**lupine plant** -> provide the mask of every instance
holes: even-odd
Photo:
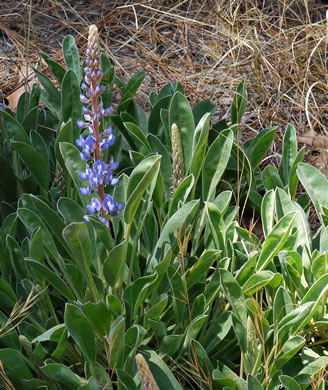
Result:
[[[0,258],[0,389],[96,390],[101,389],[204,389],[277,390],[324,389],[326,385],[327,295],[328,180],[313,167],[302,163],[305,150],[298,150],[295,128],[289,124],[285,132],[280,165],[262,167],[262,162],[274,139],[277,128],[263,130],[247,142],[243,140],[242,116],[248,100],[244,81],[239,86],[231,108],[231,120],[212,123],[216,106],[207,99],[191,107],[180,83],[169,84],[149,96],[149,116],[133,99],[146,73],[139,72],[126,83],[117,77],[109,59],[100,52],[97,27],[91,25],[84,69],[72,36],[63,40],[65,68],[41,53],[53,74],[52,80],[35,69],[42,88],[35,86],[21,98],[15,113],[6,108],[0,110],[1,141],[0,158],[4,171],[0,178],[1,197]],[[252,211],[261,222],[264,237],[259,237],[242,224],[242,214]],[[308,223],[311,201],[321,226],[313,233]],[[116,110],[110,110],[113,87],[122,95]],[[299,179],[307,194],[298,194]]]
[[[124,207],[124,203],[117,204],[117,201],[112,199],[109,195],[105,194],[105,185],[110,185],[114,186],[118,184],[118,179],[113,177],[113,172],[118,166],[118,162],[115,162],[112,155],[108,164],[101,159],[101,153],[109,148],[116,141],[110,124],[103,132],[100,132],[100,119],[109,115],[112,113],[111,107],[104,108],[101,96],[105,88],[100,82],[104,74],[100,69],[100,51],[98,45],[99,34],[96,25],[90,26],[88,43],[85,73],[85,79],[81,87],[84,92],[80,97],[81,102],[85,104],[82,109],[84,117],[84,121],[78,119],[78,125],[80,129],[88,128],[89,132],[85,139],[82,134],[76,142],[77,145],[82,148],[81,159],[88,162],[92,159],[93,163],[92,169],[88,163],[86,167],[86,172],[80,172],[79,176],[81,180],[88,180],[88,187],[79,189],[83,195],[89,195],[92,191],[97,191],[97,197],[93,197],[90,204],[87,205],[88,213],[94,216],[98,215],[99,219],[107,226],[110,226],[108,221],[109,215],[117,216]],[[87,214],[84,218],[89,221]]]

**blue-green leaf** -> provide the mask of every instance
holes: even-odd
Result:
[[[82,352],[84,356],[90,363],[95,361],[97,352],[95,335],[91,325],[88,319],[82,311],[76,306],[72,304],[67,303],[66,305],[64,318],[65,324],[70,334]]]
[[[71,35],[67,35],[64,39],[62,45],[63,49],[63,53],[66,64],[69,69],[73,70],[77,77],[78,82],[80,82],[81,76],[80,63],[80,59],[78,50],[76,46],[74,37]]]

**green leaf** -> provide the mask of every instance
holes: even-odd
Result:
[[[20,155],[22,159],[28,168],[31,172],[33,176],[40,186],[44,190],[48,189],[49,179],[49,172],[48,165],[40,153],[36,151],[33,147],[25,143],[13,141],[11,143],[13,147]]]
[[[70,301],[74,301],[75,297],[72,293],[70,289],[62,279],[54,273],[51,269],[37,261],[31,258],[25,258],[25,262],[42,278],[40,279],[44,279],[63,296]]]
[[[294,309],[294,307],[290,296],[288,292],[281,286],[277,291],[277,292],[274,299],[273,310],[273,323],[275,331],[276,335],[278,331],[278,325],[282,319]]]
[[[275,276],[280,276],[279,274],[275,274],[271,271],[265,270],[266,271],[261,271],[257,272],[249,278],[246,282],[243,287],[244,294],[249,296],[253,295],[262,288],[269,284],[273,280]]]
[[[160,167],[160,172],[163,179],[165,192],[168,194],[170,193],[170,190],[169,190],[172,185],[172,167],[171,160],[168,153],[166,148],[160,140],[159,138],[151,134],[149,134],[147,138],[152,149],[152,151],[155,151],[162,156]]]
[[[209,202],[205,202],[205,209],[208,216],[208,219],[210,228],[212,235],[211,235],[216,249],[220,250],[224,250],[225,246],[225,226],[222,215],[220,213],[218,209],[213,203]]]
[[[128,185],[127,192],[127,203],[124,212],[124,218],[126,223],[129,224],[131,223],[137,211],[142,197],[145,192],[157,176],[159,171],[161,156],[156,155],[152,155],[147,157],[135,168],[131,174]]]
[[[153,135],[160,136],[161,122],[161,118],[160,114],[162,109],[168,109],[169,104],[171,100],[171,94],[170,96],[166,96],[156,102],[156,103],[152,109],[149,117],[149,121],[148,126],[149,130]]]
[[[85,223],[79,222],[69,224],[63,231],[63,236],[65,241],[73,254],[76,261],[82,269],[86,266],[91,266],[92,256],[91,243],[89,233]]]
[[[326,195],[328,192],[328,182],[324,175],[321,172],[311,165],[302,163],[298,164],[297,172],[298,176],[302,183],[314,206],[319,219],[320,219],[321,224],[325,224],[322,217],[323,212],[322,207],[328,207],[328,199]]]
[[[61,84],[62,81],[66,72],[64,68],[56,62],[50,57],[46,54],[41,52],[40,54],[41,56],[45,61],[49,67],[59,84]]]
[[[194,133],[192,149],[192,156],[191,167],[190,171],[193,175],[195,179],[195,183],[197,183],[199,177],[204,163],[204,158],[206,151],[208,140],[209,129],[211,114],[207,113],[200,119]]]
[[[264,168],[264,169],[262,173],[262,178],[264,186],[267,191],[274,189],[278,188],[276,187],[282,188],[284,187],[283,183],[279,175],[277,168],[273,166],[269,165]]]
[[[292,168],[297,156],[297,146],[296,129],[292,124],[288,124],[284,137],[283,144],[283,148],[282,159],[279,168],[279,173],[284,185],[289,185],[290,175]]]
[[[260,271],[264,270],[276,254],[283,248],[289,237],[291,229],[295,219],[296,214],[293,212],[286,215],[282,218],[279,221],[269,234],[266,239],[264,243],[258,260],[256,270]]]
[[[289,191],[292,198],[294,199],[296,194],[297,189],[299,180],[297,175],[296,172],[299,162],[300,163],[303,161],[305,152],[305,147],[303,147],[298,153],[297,155],[290,171],[289,182]]]
[[[9,313],[12,311],[14,307],[17,302],[17,298],[15,294],[15,293],[11,287],[4,279],[0,278],[0,291],[1,307],[4,312]]]
[[[250,374],[249,374],[247,378],[247,382],[248,390],[264,390],[260,382],[255,377]]]
[[[282,384],[286,390],[302,390],[300,386],[297,382],[296,380],[289,376],[285,375],[280,375],[279,378]]]
[[[221,251],[211,249],[206,251],[190,269],[187,275],[187,280],[188,292],[192,286],[199,282],[205,281],[205,277],[209,271],[209,269],[216,260],[217,260],[221,253]]]
[[[33,339],[32,342],[32,343],[36,343],[40,342],[49,341],[57,342],[60,340],[61,336],[65,330],[65,324],[60,324],[55,326],[54,326],[43,333],[39,336]]]
[[[247,102],[247,92],[245,86],[245,80],[243,80],[239,85],[236,92],[231,109],[231,120],[233,125],[239,125],[241,122],[243,114],[244,113]]]
[[[276,207],[278,219],[290,212],[296,212],[295,220],[293,226],[297,230],[298,234],[295,245],[296,248],[300,246],[306,246],[309,251],[311,251],[312,243],[312,237],[310,227],[306,216],[304,211],[300,205],[290,199],[289,195],[283,190],[277,187],[276,194]]]
[[[202,172],[202,191],[203,199],[208,201],[212,196],[221,178],[228,163],[230,157],[233,140],[233,134],[231,130],[227,130],[220,133],[220,134],[210,147],[206,155],[204,165]]]
[[[58,200],[57,205],[58,212],[61,214],[64,219],[66,225],[71,223],[74,222],[80,222],[84,221],[85,210],[75,201],[72,199],[63,197]]]
[[[36,215],[32,210],[25,208],[18,208],[17,213],[19,218],[23,223],[28,232],[31,234],[37,229],[41,227],[41,232],[42,242],[44,246],[46,252],[59,263],[62,261],[61,257],[58,252],[56,245],[53,239],[46,226],[39,216]]]
[[[194,179],[193,175],[188,175],[190,176],[185,177],[179,185],[174,194],[169,208],[168,217],[169,219],[178,209],[178,208],[184,205],[192,189],[194,183]]]
[[[138,390],[138,388],[132,376],[127,372],[120,369],[117,369],[117,375],[120,382],[124,387],[127,390]]]
[[[105,279],[109,286],[115,288],[116,283],[123,277],[123,273],[124,267],[126,263],[126,256],[127,246],[125,240],[118,245],[113,248],[106,259],[103,265],[103,271]]]
[[[325,274],[312,285],[303,298],[300,304],[304,304],[310,302],[315,302],[317,306],[318,305],[321,299],[325,294],[328,288],[328,274]]]
[[[48,148],[46,144],[45,139],[38,133],[34,130],[33,130],[31,131],[30,132],[30,139],[32,144],[36,150],[37,151],[39,152],[48,165],[49,163],[49,157]],[[49,146],[52,145],[51,143]]]
[[[11,142],[13,141],[25,143],[25,144],[30,145],[30,141],[24,128],[15,118],[6,111],[2,109],[1,114],[2,118],[3,116],[6,132],[6,136]]]
[[[185,331],[184,336],[184,340],[182,350],[184,351],[188,350],[188,349],[193,338],[197,338],[197,337],[203,326],[205,322],[208,317],[207,313],[206,315],[201,315],[193,319],[189,324]]]
[[[184,335],[179,335],[174,334],[170,335],[165,335],[162,339],[159,348],[160,352],[171,356],[175,354],[181,347],[182,343],[184,339]]]
[[[110,329],[111,319],[111,314],[109,309],[104,302],[100,301],[96,303],[89,302],[82,305],[83,311],[84,312],[96,331],[101,337],[106,337]]]
[[[70,334],[82,352],[84,356],[90,363],[95,361],[97,352],[95,336],[91,325],[89,321],[83,312],[76,306],[72,304],[67,303],[66,305],[64,318],[65,324]]]
[[[207,353],[211,353],[216,350],[218,344],[226,337],[230,330],[232,326],[232,319],[231,312],[224,312],[217,318],[216,318],[209,323],[208,329],[206,333],[204,342],[201,343],[206,349]]]
[[[151,152],[151,147],[146,137],[141,129],[136,124],[129,122],[125,122],[124,125],[128,132],[131,137],[140,148],[141,153],[147,154]]]
[[[190,152],[192,150],[193,138],[195,129],[195,125],[193,116],[191,108],[189,103],[186,97],[180,92],[176,92],[172,98],[169,108],[169,127],[170,131],[173,124],[176,124],[178,128],[181,141],[181,145],[183,154],[183,159],[185,171],[186,175],[190,169],[192,156]]]
[[[39,107],[34,107],[27,113],[22,123],[22,125],[24,128],[28,133],[32,130],[36,131],[38,123],[39,113],[40,112]]]
[[[108,347],[110,352],[111,350],[110,357],[110,367],[114,368],[118,368],[122,369],[124,365],[125,345],[125,317],[119,316],[110,327],[110,331],[108,337]]]
[[[314,376],[321,371],[322,372],[327,367],[328,363],[328,357],[326,356],[320,356],[319,358],[310,363],[300,371],[298,377],[297,375],[296,380],[299,376],[304,375],[308,375],[312,381]]]
[[[150,320],[159,320],[162,313],[167,305],[168,301],[168,295],[166,294],[161,294],[157,299],[157,301],[153,303],[151,307],[146,311],[144,318],[144,327],[148,332],[151,328]]]
[[[65,224],[63,220],[48,204],[38,197],[34,195],[25,195],[25,199],[29,199],[33,202],[35,206],[35,210],[40,212],[40,216],[46,224],[50,231],[54,233],[59,242],[63,241],[62,240],[62,232],[65,227]]]
[[[187,300],[186,302],[186,291],[182,276],[180,275],[179,270],[177,270],[171,266],[168,271],[168,278],[172,293],[172,300],[173,308],[175,316],[175,321],[178,327],[182,329],[184,325],[184,317]]]
[[[130,78],[127,85],[125,86],[121,101],[119,105],[118,110],[120,112],[126,109],[132,100],[133,97],[137,91],[146,75],[146,73],[144,72],[138,72]]]
[[[242,289],[236,280],[230,272],[224,269],[219,269],[222,287],[225,294],[236,316],[241,322],[245,327],[247,322],[247,314],[246,301]]]
[[[312,273],[315,279],[316,280],[328,273],[328,254],[327,252],[322,255],[319,256],[313,260],[311,268]]]
[[[44,375],[45,375],[49,378],[56,383],[57,382],[61,383],[73,389],[77,389],[81,384],[77,377],[73,372],[73,371],[66,366],[62,364],[58,363],[50,363],[40,368]]]
[[[7,374],[12,380],[29,379],[33,378],[32,374],[26,363],[22,354],[18,351],[14,349],[8,348],[2,348],[0,351],[0,360],[4,367],[4,369]]]
[[[158,354],[149,348],[145,346],[143,349],[145,353],[144,356],[147,362],[157,384],[159,389],[172,390],[181,390],[181,386],[174,376],[171,371]]]
[[[33,68],[33,70],[44,89],[41,90],[41,100],[52,112],[54,114],[59,118],[60,118],[59,114],[61,111],[61,96],[59,92],[52,82],[51,82],[49,78],[39,71],[37,69]]]
[[[89,216],[89,220],[92,224],[95,230],[97,239],[97,245],[101,244],[102,245],[109,251],[113,248],[112,236],[111,235],[110,229],[106,228],[108,227],[96,217]],[[104,262],[104,258],[100,261]]]
[[[286,341],[282,347],[282,349],[280,353],[274,363],[274,369],[277,370],[279,369],[289,362],[292,357],[304,346],[305,342],[305,341],[304,337],[299,336],[295,336]]]
[[[79,80],[77,74],[72,70],[68,70],[65,75],[61,86],[62,90],[61,97],[61,106],[62,118],[64,122],[68,122],[71,118],[72,122],[73,132],[73,138],[74,140],[78,139],[80,134],[80,130],[77,124],[77,120],[82,117],[82,104],[80,100],[80,93],[81,93]]]
[[[194,217],[199,206],[199,200],[191,201],[186,204],[180,209],[168,220],[163,229],[159,239],[154,250],[153,255],[150,259],[147,265],[147,272],[151,272],[154,268],[160,261],[162,257],[161,254],[161,250],[164,244],[168,242],[174,251],[177,245],[176,234],[179,230],[181,237],[183,237],[192,221]]]
[[[261,163],[264,157],[271,146],[276,134],[278,127],[274,127],[272,128],[263,130],[254,138],[251,141],[248,145],[246,152],[249,158],[253,170]]]
[[[16,240],[11,235],[7,235],[6,237],[6,241],[7,247],[9,251],[12,268],[13,268],[17,282],[19,282],[26,277],[27,277],[28,274],[22,251]]]
[[[16,193],[17,191],[17,181],[16,181],[14,172],[11,165],[1,156],[0,157],[0,164],[2,168],[2,172],[0,176],[0,184],[1,190],[3,193],[7,202],[15,202],[17,199]]]
[[[66,64],[68,68],[72,70],[76,74],[78,82],[79,83],[81,78],[80,69],[80,59],[78,50],[76,46],[74,37],[71,35],[66,35],[64,39],[63,38],[62,48],[65,61]]]
[[[158,277],[157,273],[153,273],[152,275],[146,276],[141,277],[134,281],[130,288],[131,296],[130,301],[132,309],[132,316],[135,316],[140,306],[144,303],[146,299],[151,293],[155,287],[158,281]]]
[[[210,99],[205,99],[196,104],[196,106],[192,109],[195,124],[198,125],[198,124],[202,117],[207,116],[209,113],[210,119],[215,113],[217,105],[212,103],[211,103]]]

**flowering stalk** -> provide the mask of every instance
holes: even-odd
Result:
[[[87,210],[89,214],[84,216],[85,220],[89,221],[89,215],[97,216],[106,226],[109,226],[109,216],[117,216],[126,204],[118,203],[105,193],[105,185],[110,185],[114,186],[118,184],[119,180],[113,177],[113,171],[120,165],[111,157],[108,164],[101,159],[101,152],[107,149],[114,144],[115,138],[112,132],[111,126],[101,133],[99,128],[100,118],[110,115],[112,111],[110,107],[104,109],[101,96],[104,91],[104,85],[100,84],[103,74],[100,68],[100,52],[98,43],[99,35],[97,27],[93,24],[89,28],[88,46],[86,51],[87,57],[86,59],[85,78],[81,88],[85,93],[80,95],[80,99],[84,104],[82,111],[84,116],[84,120],[78,120],[78,125],[80,129],[89,129],[89,134],[84,138],[83,134],[75,143],[82,148],[81,159],[87,162],[86,171],[78,173],[81,180],[88,180],[88,187],[80,189],[81,194],[88,195],[97,191],[98,195],[92,198],[91,204],[87,205]]]

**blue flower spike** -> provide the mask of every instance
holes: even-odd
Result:
[[[124,203],[119,203],[111,197],[105,193],[105,185],[116,186],[119,182],[118,178],[114,178],[114,170],[118,168],[119,164],[111,156],[109,164],[102,160],[101,156],[101,152],[108,149],[115,141],[111,126],[107,127],[101,134],[99,130],[100,122],[100,118],[108,116],[112,114],[111,107],[104,108],[101,96],[105,89],[104,85],[100,83],[104,73],[100,70],[100,52],[98,43],[99,35],[97,27],[93,24],[89,29],[86,64],[84,81],[81,86],[83,93],[80,94],[80,101],[85,104],[82,109],[83,119],[77,121],[78,126],[87,136],[81,135],[76,141],[77,146],[82,149],[80,156],[82,160],[87,162],[86,168],[85,172],[79,172],[79,178],[84,181],[88,181],[87,187],[80,188],[80,194],[85,195],[94,194],[90,204],[86,206],[88,214],[84,216],[84,221],[89,222],[89,216],[95,216],[108,227],[110,217],[119,215],[125,205]]]

